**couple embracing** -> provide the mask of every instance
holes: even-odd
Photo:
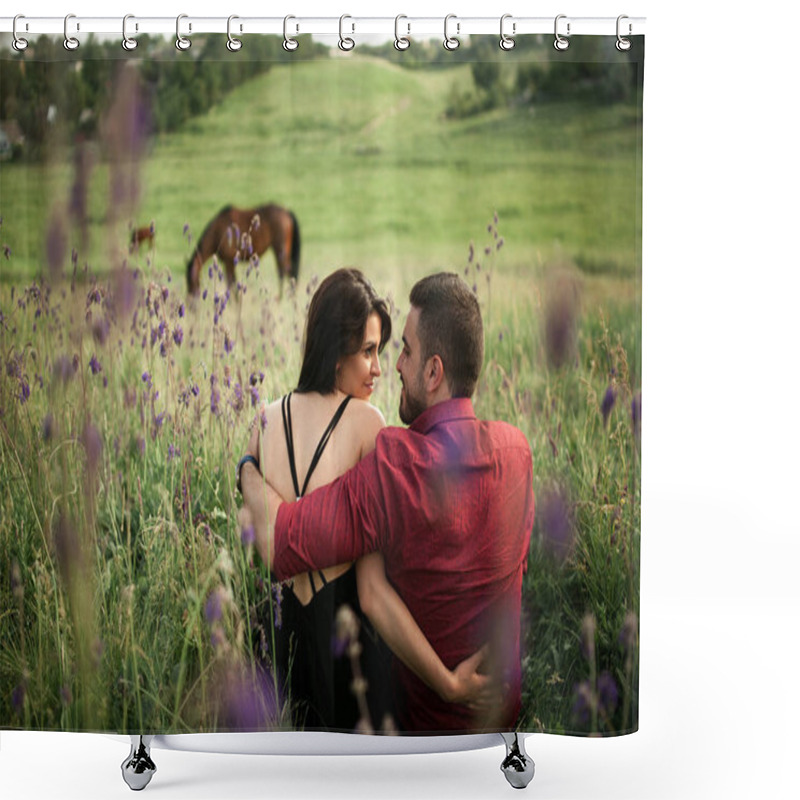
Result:
[[[520,631],[521,590],[533,522],[532,459],[526,436],[508,423],[477,420],[471,401],[483,362],[483,326],[477,298],[457,275],[442,273],[424,278],[413,287],[396,368],[401,378],[400,418],[408,427],[388,427],[369,399],[381,371],[379,356],[392,331],[387,306],[359,270],[342,269],[325,278],[315,293],[308,311],[302,367],[296,390],[265,408],[266,425],[256,425],[238,471],[246,518],[254,527],[258,551],[276,579],[291,581],[285,588],[277,661],[287,670],[292,699],[298,703],[301,725],[329,730],[382,729],[387,712],[403,733],[467,733],[514,729],[521,698]],[[354,617],[358,659],[335,658],[330,649],[335,623],[351,612]]]

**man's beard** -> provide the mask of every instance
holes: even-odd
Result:
[[[399,410],[399,415],[401,420],[404,424],[409,425],[426,409],[424,402],[417,395],[412,396],[409,385],[403,382],[404,391],[401,395]],[[421,380],[415,382],[419,387]]]

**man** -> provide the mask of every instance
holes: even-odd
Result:
[[[278,579],[352,560],[379,549],[384,555],[387,576],[449,670],[488,643],[488,670],[495,682],[508,685],[501,707],[481,716],[464,705],[444,702],[396,658],[392,667],[398,691],[398,722],[406,733],[444,733],[513,729],[519,712],[521,691],[520,640],[521,588],[533,522],[532,460],[526,437],[510,424],[477,420],[471,401],[483,362],[483,327],[477,298],[457,275],[441,273],[419,281],[410,292],[411,307],[403,333],[403,347],[396,366],[401,378],[400,418],[409,428],[385,428],[378,434],[375,450],[339,479],[288,505],[264,482],[255,466],[244,464],[241,473],[243,494],[254,523],[259,552]]]

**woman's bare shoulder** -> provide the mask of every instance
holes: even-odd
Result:
[[[354,418],[358,423],[380,428],[386,425],[385,419],[381,411],[374,405],[367,401],[356,398],[354,398],[349,402]]]
[[[350,428],[353,432],[358,445],[359,458],[362,458],[375,447],[375,441],[378,434],[386,424],[384,417],[380,410],[369,402],[355,398],[349,404],[351,408],[350,423]]]

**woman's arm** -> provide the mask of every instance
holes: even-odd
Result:
[[[398,658],[445,701],[481,706],[488,701],[492,689],[489,684],[490,678],[476,672],[485,655],[485,648],[464,661],[453,672],[447,669],[417,624],[404,602],[389,583],[385,574],[383,555],[377,552],[363,557],[356,562],[359,600],[362,609],[386,643]]]

